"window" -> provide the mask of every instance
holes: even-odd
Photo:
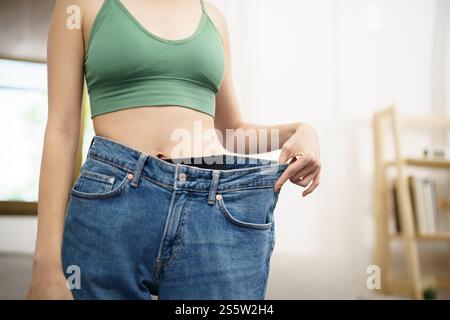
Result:
[[[2,176],[0,180],[0,201],[14,201],[33,202],[37,201],[40,160],[42,152],[44,133],[47,115],[47,83],[46,64],[5,60],[0,60],[0,109],[0,162],[2,170]]]

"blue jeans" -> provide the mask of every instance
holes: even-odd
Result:
[[[157,295],[159,299],[264,299],[269,271],[269,264],[275,242],[273,213],[279,196],[273,189],[274,184],[287,166],[274,161],[230,155],[224,165],[226,170],[207,169],[179,163],[171,163],[100,136],[94,136],[88,154],[70,194],[63,235],[62,258],[64,271],[72,289],[75,299],[151,299],[151,295]],[[78,270],[78,278],[74,278],[75,274],[74,270]]]

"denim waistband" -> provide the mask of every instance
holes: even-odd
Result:
[[[207,169],[179,163],[171,163],[152,155],[144,153],[126,145],[102,136],[95,135],[92,139],[87,156],[110,164],[132,173],[133,177],[131,184],[136,187],[141,177],[164,186],[182,190],[188,190],[203,191],[212,193],[216,191],[220,192],[240,189],[251,188],[272,187],[287,167],[287,163],[282,164],[276,161],[265,159],[234,155],[226,155],[225,170]]]

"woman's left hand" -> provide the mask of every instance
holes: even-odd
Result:
[[[288,166],[276,183],[274,189],[278,193],[282,186],[288,179],[295,184],[304,187],[309,187],[301,193],[303,197],[314,191],[320,183],[320,173],[321,167],[319,141],[317,131],[310,125],[305,123],[301,123],[294,134],[285,142],[281,149],[281,153],[279,159],[279,163],[284,163],[291,159]]]

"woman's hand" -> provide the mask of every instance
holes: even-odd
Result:
[[[57,268],[46,268],[35,266],[33,270],[31,285],[29,290],[27,298],[34,300],[74,300],[73,296],[70,290],[67,285],[66,279],[61,269]]]
[[[321,168],[319,142],[317,131],[312,126],[305,123],[301,123],[294,134],[285,142],[281,149],[281,153],[279,159],[279,163],[284,163],[291,159],[288,166],[276,183],[274,189],[278,193],[282,186],[288,179],[293,183],[300,186],[305,187],[310,186],[305,190],[303,191],[302,196],[304,197],[316,189],[320,182],[320,172]]]

